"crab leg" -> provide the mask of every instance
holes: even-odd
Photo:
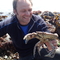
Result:
[[[36,47],[37,47],[39,55],[41,55],[40,52],[42,48],[43,43],[40,41],[36,43],[34,47],[33,54],[34,58],[35,57]]]

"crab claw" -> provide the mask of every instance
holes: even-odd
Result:
[[[26,34],[28,35],[25,35],[23,39],[25,42],[25,44],[27,44],[29,40],[30,36],[29,35],[31,34]]]
[[[27,44],[28,41],[36,37],[37,34],[34,32],[32,33],[30,33],[24,36],[23,40],[25,40],[25,44]]]

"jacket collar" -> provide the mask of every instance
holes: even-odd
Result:
[[[35,15],[32,15],[32,17],[29,23],[28,32],[30,32],[30,31],[33,27],[36,21],[35,21],[33,16]],[[20,24],[16,16],[15,15],[15,19],[17,22],[17,26],[20,30]]]

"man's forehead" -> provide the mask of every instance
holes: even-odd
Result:
[[[25,2],[30,0],[17,0],[20,2]]]
[[[17,6],[21,7],[20,6],[22,7],[25,6],[31,6],[31,4],[29,0],[20,0],[17,2]]]
[[[17,4],[19,3],[22,4],[20,3],[25,4],[28,2],[29,3],[31,2],[28,0],[18,0],[17,3]]]

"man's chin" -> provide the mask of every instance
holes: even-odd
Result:
[[[23,20],[29,22],[31,20],[29,19],[25,19]]]
[[[29,23],[31,21],[29,20],[25,20],[25,23]]]

